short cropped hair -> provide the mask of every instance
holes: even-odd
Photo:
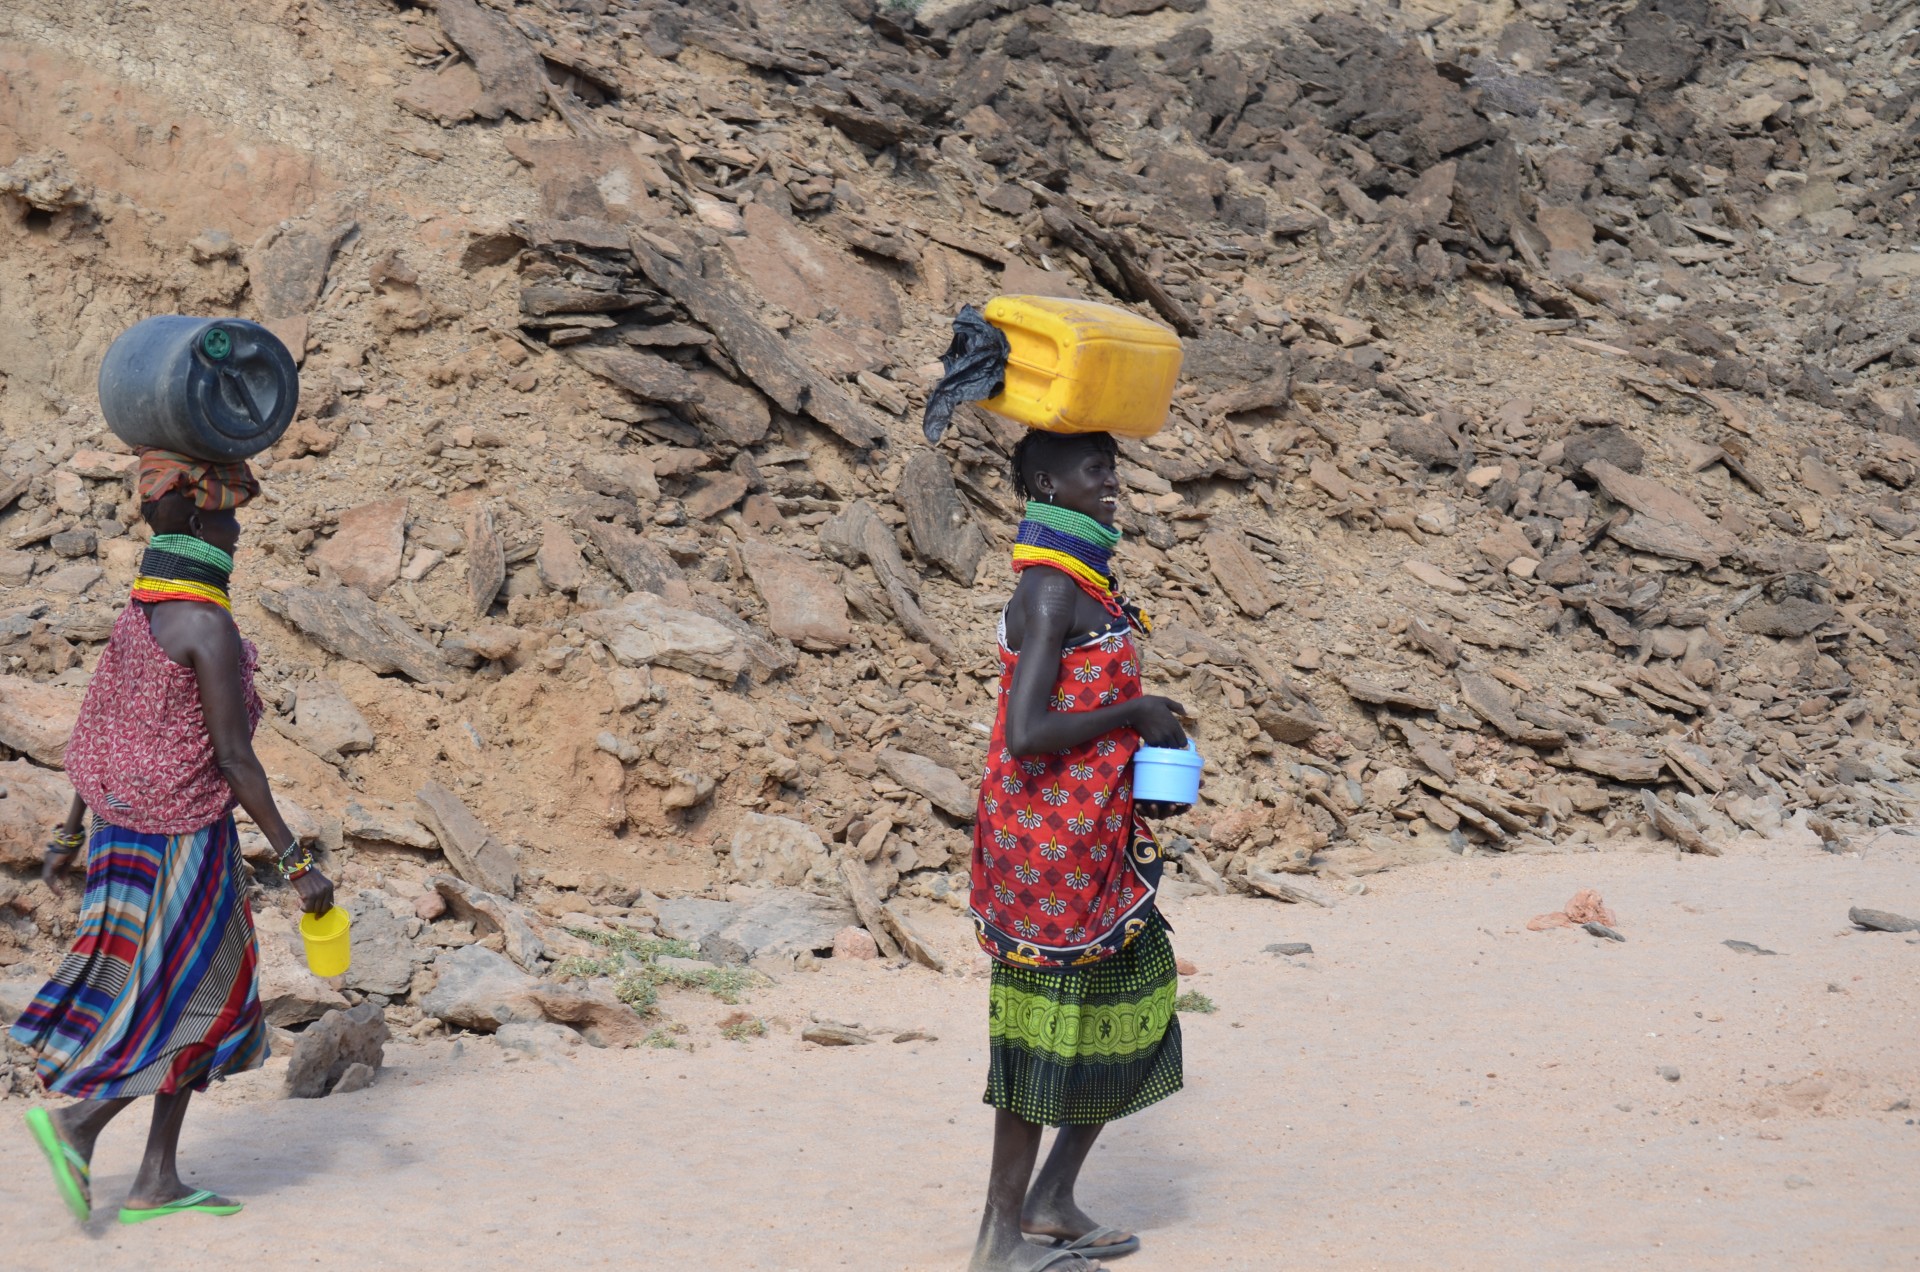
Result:
[[[1117,442],[1111,434],[1099,432],[1066,434],[1030,429],[1013,448],[1010,458],[1011,479],[1016,494],[1023,499],[1036,499],[1034,480],[1041,472],[1057,472],[1090,450],[1101,454],[1110,460],[1118,460]]]

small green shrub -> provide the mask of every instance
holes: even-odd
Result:
[[[646,1016],[654,1010],[658,1002],[658,989],[654,982],[642,974],[626,974],[615,979],[614,992],[616,997],[631,1008],[637,1015]]]
[[[759,974],[743,968],[721,968],[707,974],[705,989],[722,1002],[731,1005],[739,1003],[747,990],[760,984],[762,979]]]
[[[722,1019],[719,1023],[719,1030],[722,1037],[730,1041],[743,1042],[751,1038],[766,1036],[768,1031],[765,1021],[743,1012],[736,1012]]]
[[[605,977],[612,980],[614,996],[642,1016],[649,1014],[658,1002],[658,981],[649,964],[632,965],[623,954],[609,957],[595,958],[576,956],[559,961],[555,968],[555,973],[564,978],[591,980]]]
[[[1216,1004],[1207,996],[1197,991],[1188,991],[1178,996],[1174,1004],[1176,1012],[1203,1014],[1211,1014],[1218,1010]]]
[[[555,965],[554,972],[559,977],[571,979],[592,979],[602,976],[614,976],[624,969],[620,960],[574,956],[563,959]]]
[[[596,946],[648,962],[663,956],[690,958],[696,957],[698,952],[691,944],[677,939],[653,937],[630,929],[609,931],[568,928],[570,933]]]
[[[659,987],[665,985],[704,990],[725,1004],[738,1005],[748,990],[768,982],[760,974],[744,968],[679,969],[659,966],[660,957],[694,958],[698,950],[683,941],[650,937],[628,931],[608,932],[568,929],[575,935],[608,952],[598,957],[574,956],[560,961],[554,969],[559,976],[584,980],[608,977],[614,981],[614,995],[644,1016],[657,1005]]]

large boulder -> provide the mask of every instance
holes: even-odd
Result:
[[[898,300],[882,272],[858,258],[853,252],[829,241],[765,203],[751,203],[742,209],[746,234],[728,237],[726,245],[743,277],[751,278],[761,295],[800,319],[814,319],[831,308],[844,318],[890,334],[900,330],[901,318]]]
[[[934,449],[920,449],[909,459],[893,498],[905,514],[911,542],[917,555],[937,564],[964,586],[971,586],[988,546],[984,534],[973,519],[953,480],[948,457]]]
[[[258,596],[261,606],[331,653],[360,663],[378,675],[399,671],[417,682],[429,683],[444,679],[448,669],[442,654],[398,614],[374,603],[359,590],[339,585],[263,588]]]
[[[738,915],[741,907],[732,902],[699,897],[679,897],[660,900],[653,905],[658,933],[662,936],[699,947],[711,936],[728,926]]]
[[[392,912],[382,894],[374,891],[363,891],[345,906],[352,918],[350,934],[350,966],[341,979],[346,987],[396,998],[405,994],[410,987],[418,960],[417,947],[407,938],[403,922]]]
[[[0,1027],[11,1026],[33,1002],[43,984],[42,979],[37,976],[0,978]]]
[[[493,1036],[501,1047],[517,1051],[534,1058],[551,1060],[573,1054],[581,1041],[580,1035],[566,1026],[543,1021],[539,1022],[517,1022],[500,1027]]]
[[[437,984],[421,998],[419,1006],[424,1013],[457,1027],[490,1033],[502,1025],[518,1019],[535,1019],[538,1015],[516,1005],[538,981],[516,967],[503,955],[477,944],[458,948],[439,957],[435,965]]]
[[[64,775],[23,760],[0,763],[0,866],[20,870],[38,869],[50,835],[64,819],[73,795]]]
[[[603,991],[582,986],[541,983],[526,992],[516,1003],[516,1010],[523,1006],[534,1014],[521,1019],[542,1019],[572,1027],[594,1047],[628,1047],[642,1042],[649,1033],[648,1026],[632,1009]]]
[[[732,685],[747,668],[747,655],[741,638],[724,624],[704,615],[674,607],[649,592],[634,592],[616,607],[586,613],[578,620],[585,631],[603,642],[618,661],[627,666],[660,665]]]
[[[809,650],[819,652],[842,648],[853,642],[845,595],[839,584],[821,568],[791,550],[760,540],[749,540],[740,544],[741,556],[749,574],[767,605],[769,627],[775,634]]]
[[[437,964],[438,982],[420,1001],[422,1011],[453,1026],[491,1033],[508,1024],[548,1021],[570,1026],[596,1047],[632,1046],[646,1037],[646,1024],[626,1005],[604,993],[583,986],[543,982],[518,970],[506,957],[476,944],[442,955]]]
[[[389,806],[374,804],[370,807],[355,800],[349,800],[342,814],[342,828],[345,835],[355,839],[392,844],[424,851],[433,851],[439,848],[438,838],[415,818]]]
[[[430,779],[417,794],[416,808],[424,825],[433,833],[455,874],[477,887],[510,899],[517,893],[518,863],[511,853],[453,791]]]
[[[892,748],[885,748],[875,757],[880,769],[909,790],[925,797],[940,811],[960,820],[970,821],[974,818],[977,806],[975,794],[971,785],[950,769],[924,756]]]
[[[535,932],[522,908],[501,896],[475,887],[449,875],[436,874],[426,881],[456,918],[473,924],[482,935],[499,934],[502,939],[504,952],[516,965],[531,973],[537,973],[548,954],[547,946]]]
[[[283,1029],[321,1019],[330,1011],[343,1010],[351,1005],[343,995],[312,973],[295,947],[298,939],[290,933],[275,931],[274,920],[262,919],[259,932],[258,993],[267,1023]]]
[[[404,497],[365,504],[341,514],[334,536],[312,553],[313,561],[348,586],[357,588],[370,597],[377,597],[397,580],[402,566],[408,505]]]
[[[0,745],[29,757],[42,765],[57,767],[63,763],[65,750],[84,695],[79,689],[40,683],[15,675],[0,675]]]
[[[294,715],[294,724],[319,747],[344,755],[372,750],[375,740],[373,730],[359,710],[336,683],[326,678],[317,678],[298,687]]]
[[[703,957],[715,962],[743,963],[763,958],[788,959],[802,952],[822,953],[831,949],[837,931],[858,920],[850,905],[836,898],[790,889],[770,889],[757,896],[735,895],[741,908],[733,921],[700,946]]]
[[[343,1011],[333,1011],[308,1028],[297,1040],[286,1076],[289,1093],[295,1098],[320,1098],[330,1093],[354,1065],[377,1073],[384,1060],[384,1044],[391,1036],[380,1008],[371,1003],[363,1003]],[[353,1085],[357,1089],[371,1080],[370,1072]]]
[[[713,963],[743,964],[762,958],[789,959],[800,953],[830,950],[839,930],[858,921],[852,908],[840,899],[792,889],[738,889],[730,901],[689,898],[669,899],[655,905],[660,934],[695,945],[703,959]]]
[[[552,590],[572,594],[585,584],[588,578],[584,555],[566,527],[557,521],[547,521],[542,528],[542,535],[535,559],[537,571],[543,583]]]
[[[787,818],[748,812],[742,819],[730,843],[730,880],[743,884],[797,887],[809,881],[825,879],[830,866],[827,849],[819,835],[803,823]]]

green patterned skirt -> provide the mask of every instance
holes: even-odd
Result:
[[[1120,953],[1082,970],[1039,971],[994,963],[989,994],[989,1076],[984,1102],[1031,1122],[1052,1126],[1100,1124],[1127,1116],[1181,1089],[1183,1082],[1181,1031],[1174,1007],[1177,991],[1176,963],[1165,922],[1156,910],[1140,933]]]

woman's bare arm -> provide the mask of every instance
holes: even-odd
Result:
[[[1063,751],[1123,727],[1135,728],[1152,745],[1185,746],[1185,734],[1174,715],[1185,712],[1166,698],[1148,696],[1088,711],[1064,712],[1051,710],[1051,697],[1059,675],[1061,653],[1081,591],[1067,576],[1049,568],[1027,569],[1014,599],[1021,632],[1006,714],[1005,733],[1007,746],[1018,757]]]
[[[277,856],[286,857],[296,840],[273,801],[268,778],[253,748],[241,673],[242,645],[237,629],[226,612],[198,604],[166,616],[169,653],[184,660],[196,672],[202,709],[218,765],[239,802],[267,838]],[[320,914],[332,905],[332,884],[316,871],[294,881],[307,911]]]
[[[75,793],[62,829],[62,833],[69,836],[80,833],[84,824],[87,808],[81,797]]]
[[[57,891],[59,887],[59,876],[69,868],[80,848],[56,851],[54,846],[50,846],[43,862],[41,877],[46,884]],[[81,836],[86,812],[86,805],[77,792],[73,798],[66,817],[58,834],[63,838],[71,840]]]

